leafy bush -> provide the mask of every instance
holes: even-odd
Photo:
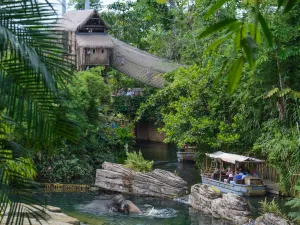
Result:
[[[274,213],[276,215],[284,217],[284,216],[281,211],[278,205],[275,201],[275,199],[274,199],[270,202],[269,203],[265,197],[265,200],[259,202],[261,206],[260,209],[261,216],[262,215],[266,213]]]
[[[39,171],[39,175],[38,179],[44,182],[58,182],[67,183],[77,181],[83,181],[87,182],[93,179],[93,167],[82,157],[78,157],[73,154],[68,154],[65,152],[61,152],[61,154],[54,155],[54,156],[48,159],[42,159],[44,160],[36,165]]]
[[[300,222],[300,186],[295,186],[295,190],[299,192],[299,193],[298,197],[294,198],[286,203],[286,205],[292,207],[290,208],[295,209],[297,210],[293,212],[289,212],[288,216],[289,215],[292,219],[293,217],[293,220],[298,222],[299,224]]]
[[[152,171],[152,168],[154,161],[149,161],[144,159],[140,150],[139,153],[133,152],[132,153],[128,152],[126,153],[127,157],[127,158],[125,161],[125,167],[133,170],[139,172],[148,172]]]

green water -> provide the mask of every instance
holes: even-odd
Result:
[[[106,199],[109,199],[114,195],[90,193],[46,193],[50,205],[60,207],[64,213],[77,218],[82,222],[92,225],[142,225],[172,225],[226,225],[231,223],[224,220],[213,218],[200,212],[195,212],[183,202],[150,197],[143,197],[130,195],[126,197],[135,203],[144,213],[144,215],[125,215],[117,213],[105,213],[95,210],[87,209],[86,206],[91,203],[100,202]],[[176,153],[176,148],[168,145],[156,143],[137,143],[137,150],[141,149],[143,156],[147,159],[155,161],[154,167],[164,169],[172,172],[177,171],[180,177],[187,181],[189,186],[199,182],[200,178],[199,171],[196,170],[194,163],[181,163],[177,162]],[[247,198],[252,206],[252,211],[256,217],[259,212],[259,201],[263,200],[263,197]],[[284,207],[286,199],[275,196],[267,196],[268,200],[272,200],[274,198],[284,212],[287,212],[288,209]],[[151,209],[153,209],[150,215],[148,215]]]

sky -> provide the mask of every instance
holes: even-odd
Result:
[[[117,2],[119,1],[121,2],[126,0],[101,0],[101,5],[105,7],[106,6],[113,3],[113,2]],[[63,1],[61,0],[48,0],[52,3],[61,5],[59,4]],[[69,0],[66,0],[67,7],[67,11],[71,10],[75,9],[69,6],[68,5]],[[57,11],[61,12],[61,8],[62,7],[58,6],[56,8]]]

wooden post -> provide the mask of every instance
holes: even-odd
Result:
[[[264,166],[262,162],[261,165],[262,170],[260,171],[262,171],[261,178],[262,179],[264,179]]]
[[[234,163],[234,175],[236,175],[236,163]]]
[[[206,155],[206,167],[205,171],[207,174],[208,170],[208,160]]]
[[[220,170],[219,177],[219,181],[221,181],[221,171],[222,173],[221,169],[223,166],[223,161],[221,159],[220,166]]]

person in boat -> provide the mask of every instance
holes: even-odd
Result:
[[[219,178],[220,174],[220,170],[217,166],[212,176],[212,180],[213,179],[217,180]]]
[[[242,178],[242,177],[241,173],[239,173],[235,175],[233,180],[234,180],[235,183],[237,183],[237,180],[241,180]]]
[[[231,172],[229,175],[228,181],[226,182],[231,183],[229,182],[233,181],[234,176],[233,175]]]
[[[230,174],[232,173],[231,168],[229,167],[227,167],[226,172],[227,170],[226,175],[227,180],[228,179]]]
[[[254,169],[251,175],[254,177],[259,178],[260,178],[255,169]]]
[[[225,184],[226,183],[231,183],[229,182],[233,181],[233,177],[234,177],[232,173],[229,174],[227,179],[224,179]]]
[[[250,171],[248,170],[246,170],[244,174],[243,172],[244,176],[243,174],[242,179],[243,179],[248,176],[252,176],[250,175]]]

